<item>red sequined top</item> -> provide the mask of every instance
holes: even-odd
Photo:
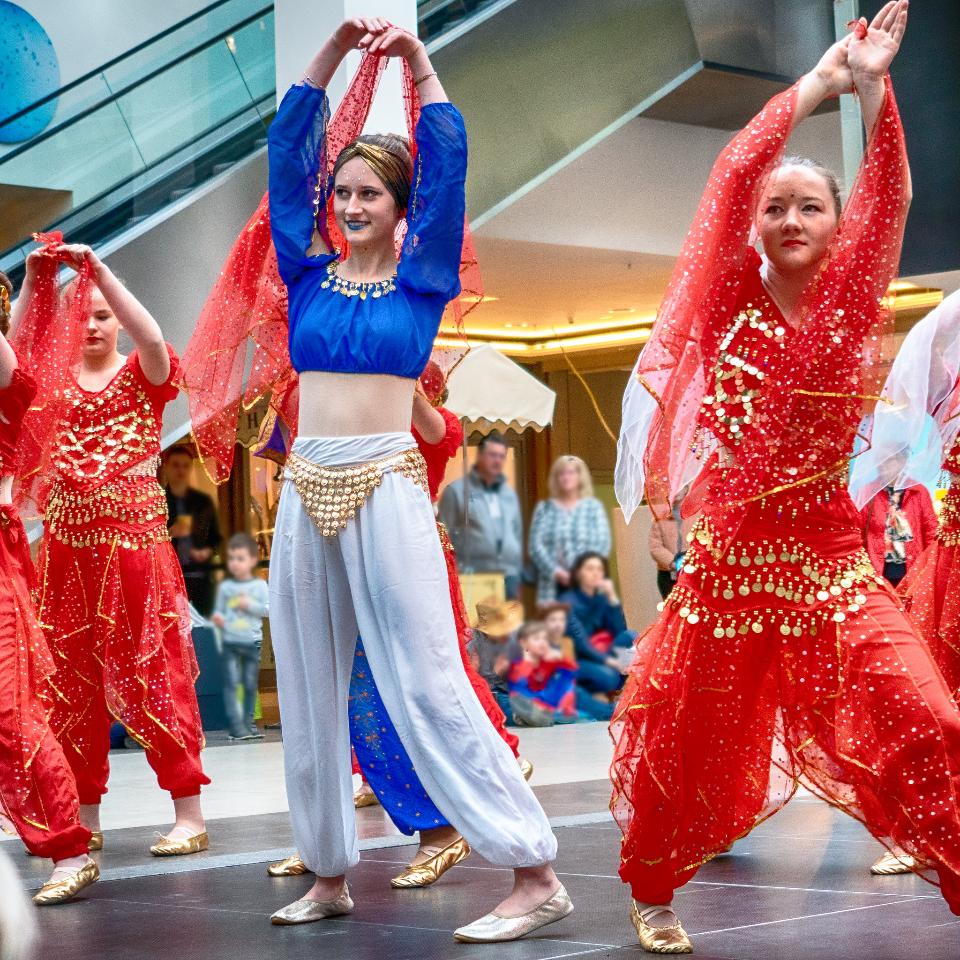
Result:
[[[20,429],[25,415],[36,393],[36,383],[30,374],[19,363],[13,372],[10,384],[0,391],[0,476],[13,474],[13,461]]]
[[[49,534],[75,547],[92,546],[117,539],[120,545],[135,549],[168,540],[166,497],[156,478],[159,463],[162,414],[165,404],[175,397],[178,389],[173,384],[180,363],[169,344],[171,367],[167,381],[157,387],[147,380],[135,351],[106,387],[94,393],[75,384],[67,390],[68,411],[59,427],[53,459],[54,474],[46,503],[45,522]]]
[[[767,448],[767,475],[765,488],[754,503],[797,483],[801,476],[806,487],[843,486],[861,402],[857,394],[862,363],[861,354],[848,348],[843,308],[824,322],[834,328],[822,352],[812,359],[801,380],[791,389],[796,398],[789,418],[772,431]],[[778,307],[773,303],[761,281],[759,255],[751,251],[738,282],[740,291],[731,313],[718,319],[709,333],[705,355],[714,359],[705,370],[706,393],[703,398],[697,422],[736,457],[741,443],[755,433],[755,423],[770,392],[767,380],[771,369],[776,369],[784,355],[796,349],[800,334],[786,322]],[[730,459],[722,453],[705,471],[709,486],[703,506],[709,514],[711,506],[724,510],[729,499],[725,471],[720,466]],[[801,499],[811,492],[796,490]]]
[[[444,418],[446,426],[444,437],[436,444],[428,444],[413,427],[412,431],[418,447],[426,462],[428,484],[432,502],[436,501],[440,485],[444,478],[448,462],[455,456],[463,441],[463,431],[460,421],[455,414],[441,406],[438,410]]]

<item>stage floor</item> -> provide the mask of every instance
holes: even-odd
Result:
[[[251,800],[225,774],[219,791],[234,789],[232,807],[244,815],[218,817],[210,821],[211,851],[179,860],[152,860],[145,851],[164,821],[146,822],[149,805],[107,829],[102,880],[75,903],[39,911],[41,939],[37,955],[65,960],[122,960],[164,958],[179,960],[293,960],[317,955],[345,960],[471,960],[478,957],[524,960],[642,956],[628,919],[629,894],[616,875],[619,834],[607,811],[608,784],[596,775],[610,757],[600,724],[523,733],[523,745],[550,783],[533,784],[556,830],[560,846],[557,869],[577,907],[574,914],[525,941],[493,946],[456,944],[450,932],[494,905],[509,888],[509,871],[490,866],[475,854],[424,891],[392,891],[388,882],[414,850],[387,823],[379,807],[358,811],[363,860],[349,879],[356,907],[352,916],[296,927],[270,927],[269,914],[309,889],[309,877],[276,880],[266,877],[265,864],[292,849],[287,819],[283,810],[267,811],[263,779],[251,781]],[[880,849],[858,824],[808,796],[802,796],[727,854],[706,866],[675,901],[702,960],[811,960],[812,956],[848,960],[890,960],[920,956],[927,960],[955,960],[960,954],[960,919],[951,916],[935,888],[915,877],[872,878],[867,871]],[[245,744],[208,750],[211,767],[244,767],[244,774],[275,772],[274,744]],[[49,867],[22,855],[15,840],[2,843],[33,890]],[[210,807],[222,813],[231,803],[213,787]],[[111,798],[120,810],[119,785]]]

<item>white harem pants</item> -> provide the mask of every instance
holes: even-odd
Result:
[[[402,475],[388,473],[337,537],[324,538],[304,509],[292,479],[284,484],[279,504],[270,567],[270,617],[283,733],[286,783],[294,838],[303,861],[320,877],[338,876],[359,861],[352,786],[348,698],[356,641],[359,633],[382,700],[420,779],[438,809],[480,855],[496,865],[515,867],[542,865],[555,859],[557,844],[543,810],[523,778],[513,754],[491,726],[464,673],[457,642],[445,563],[429,498],[424,491]],[[353,465],[388,457],[416,446],[409,432],[342,438],[298,438],[292,448],[300,457],[325,466]]]

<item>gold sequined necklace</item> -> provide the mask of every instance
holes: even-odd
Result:
[[[362,282],[353,281],[342,278],[337,272],[337,265],[339,261],[334,260],[327,267],[327,277],[320,286],[324,289],[328,288],[347,297],[359,297],[362,301],[369,296],[376,299],[395,291],[396,272],[385,280]]]

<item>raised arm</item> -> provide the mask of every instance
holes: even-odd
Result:
[[[432,405],[418,384],[414,394],[412,421],[414,427],[424,442],[430,446],[436,446],[445,439],[447,427],[446,420],[437,408]]]
[[[156,386],[166,383],[170,376],[170,358],[161,329],[151,314],[100,259],[89,246],[81,244],[61,244],[53,252],[72,267],[78,270],[85,259],[91,265],[96,286],[117,318],[120,325],[130,336],[136,348],[141,368],[148,381]]]
[[[872,134],[883,108],[886,95],[885,78],[898,51],[907,26],[909,4],[908,0],[890,0],[878,13],[868,27],[865,18],[857,22],[847,48],[847,57],[853,84],[860,99],[864,125],[868,134]],[[907,174],[908,199],[913,194],[908,169]]]

